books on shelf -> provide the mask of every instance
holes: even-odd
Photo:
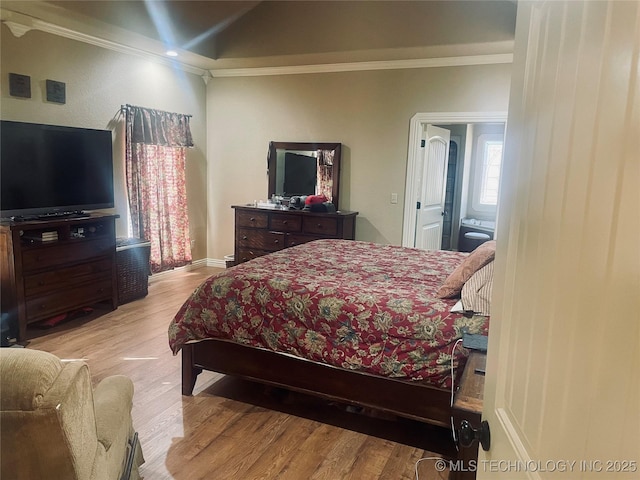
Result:
[[[45,231],[43,232],[25,232],[22,236],[23,239],[35,241],[44,242],[54,241],[58,240],[58,231]]]

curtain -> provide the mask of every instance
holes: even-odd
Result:
[[[316,195],[324,195],[332,202],[333,184],[332,179],[334,151],[330,150],[317,150],[317,188]]]
[[[132,232],[134,236],[145,239],[151,243],[150,266],[153,273],[171,269],[188,264],[192,262],[186,196],[186,183],[185,172],[186,148],[193,146],[189,123],[191,116],[126,105],[125,109],[126,115],[126,172]]]

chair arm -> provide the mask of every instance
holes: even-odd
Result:
[[[120,375],[116,375],[106,378],[99,383],[94,391],[94,401],[96,424],[98,441],[105,446],[105,450],[108,451],[113,441],[117,439],[119,431],[122,431],[123,423],[126,422],[127,432],[131,429],[132,422],[131,417],[132,404],[134,389],[132,381],[127,377]]]

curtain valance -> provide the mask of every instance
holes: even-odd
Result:
[[[131,142],[149,145],[157,145],[175,147],[193,147],[193,142],[190,130],[190,115],[181,114],[162,111],[141,107],[127,105],[122,107],[125,110],[127,123],[130,127]]]

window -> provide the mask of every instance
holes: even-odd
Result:
[[[486,213],[495,212],[497,208],[502,156],[503,150],[503,135],[499,134],[483,134],[478,137],[477,147],[473,177],[473,195],[472,200],[473,206],[473,210]]]
[[[482,174],[480,188],[480,204],[485,205],[497,205],[499,181],[502,155],[503,141],[485,141],[484,146],[482,169]]]

